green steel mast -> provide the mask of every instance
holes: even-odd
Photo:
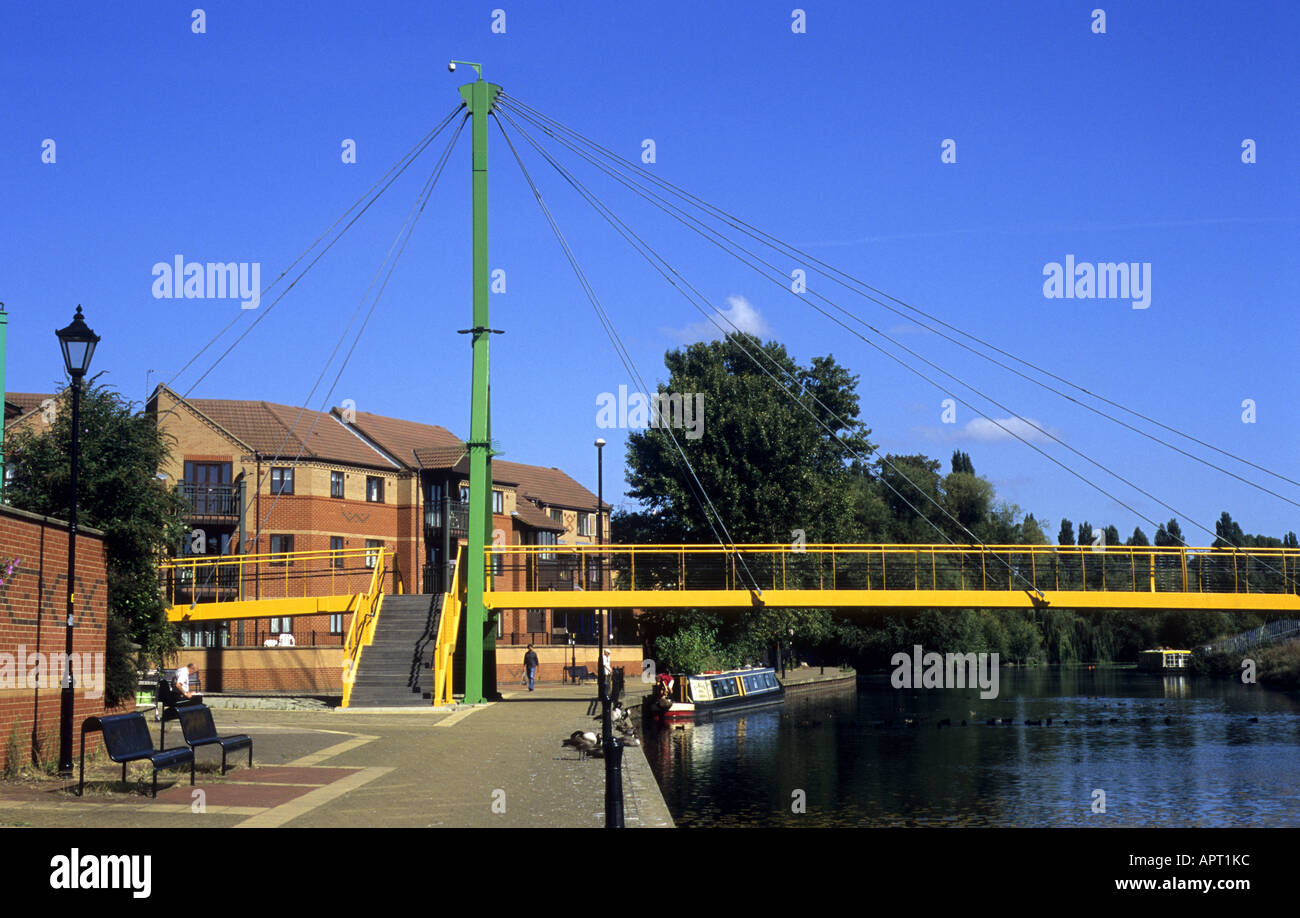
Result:
[[[472,374],[471,422],[468,446],[470,470],[465,623],[466,631],[465,704],[482,703],[495,693],[495,639],[483,601],[487,578],[484,550],[492,538],[492,498],[489,363],[489,304],[490,286],[488,248],[488,116],[501,87],[483,81],[480,65],[471,64],[478,74],[478,81],[459,87],[472,119],[473,277]]]

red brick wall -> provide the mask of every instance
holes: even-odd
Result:
[[[540,662],[534,683],[560,683],[565,681],[567,676],[565,668],[571,665],[576,656],[576,665],[585,666],[593,676],[597,672],[599,655],[597,647],[588,645],[571,648],[566,645],[534,646]],[[514,691],[526,684],[523,662],[527,647],[498,644],[496,649],[498,684],[499,689],[504,692]],[[626,683],[630,692],[639,683],[643,654],[640,647],[629,645],[610,646],[611,666],[624,668]]]
[[[0,506],[0,560],[20,559],[20,563],[0,588],[0,768],[7,767],[12,742],[17,743],[17,759],[24,765],[31,761],[34,742],[45,758],[58,758],[61,691],[58,672],[33,673],[40,659],[48,665],[61,659],[64,652],[68,531],[64,522]],[[99,673],[85,672],[75,691],[73,750],[77,754],[82,719],[104,713],[102,660],[106,645],[107,585],[102,533],[82,528],[78,533],[76,567],[76,625],[72,650],[83,659],[102,662]],[[98,734],[87,738],[87,751],[98,747]],[[16,659],[21,646],[23,657],[41,653],[44,658]],[[33,674],[40,685],[28,687]],[[89,682],[97,674],[98,690]]]
[[[342,648],[295,648],[191,648],[182,650],[168,665],[175,667],[193,662],[197,668],[203,691],[289,693],[342,695]]]

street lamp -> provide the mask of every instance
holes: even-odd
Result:
[[[68,326],[56,332],[62,350],[65,368],[71,379],[72,401],[71,490],[69,508],[69,532],[64,670],[61,698],[59,773],[63,776],[71,776],[73,771],[73,739],[74,689],[70,663],[73,650],[73,630],[75,626],[75,576],[79,455],[79,405],[82,380],[88,371],[96,346],[100,339],[84,322],[79,304],[74,319]]]
[[[599,691],[602,708],[602,737],[606,770],[605,805],[607,828],[624,828],[624,808],[621,767],[622,746],[613,735],[612,717],[609,693],[609,687],[604,664],[604,643],[606,630],[608,626],[608,609],[602,609],[603,615],[597,617],[600,629],[599,642],[600,653],[599,674]],[[603,438],[597,438],[594,444],[597,449],[598,480],[597,536],[599,566],[598,571],[600,591],[605,589],[604,573],[603,476],[603,448],[606,442]]]

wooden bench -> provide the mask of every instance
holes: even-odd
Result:
[[[222,776],[227,773],[227,753],[247,747],[249,756],[248,765],[252,768],[252,737],[242,734],[223,737],[217,734],[211,711],[205,704],[180,705],[176,709],[176,718],[180,720],[183,736],[192,754],[200,746],[219,744],[222,751]]]
[[[87,732],[101,732],[111,760],[122,764],[122,781],[126,783],[126,766],[128,762],[147,759],[153,764],[152,797],[157,797],[157,773],[160,768],[172,768],[190,764],[190,785],[195,783],[194,754],[191,748],[155,751],[147,722],[143,714],[137,712],[103,717],[89,717],[84,720],[81,729],[79,797],[84,793],[84,782],[85,739]]]

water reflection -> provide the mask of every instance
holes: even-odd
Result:
[[[1219,826],[1300,826],[1300,703],[1284,693],[1223,680],[1142,674],[1130,671],[1033,669],[1003,672],[999,699],[983,700],[972,691],[897,691],[882,677],[865,680],[857,691],[789,698],[785,707],[723,717],[681,728],[647,732],[645,749],[678,824],[708,826]],[[807,813],[790,812],[794,793],[806,795]],[[1093,813],[1095,791],[1104,791],[1105,813]]]

